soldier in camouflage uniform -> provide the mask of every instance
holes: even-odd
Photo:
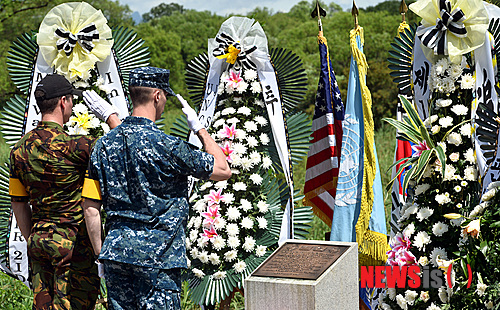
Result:
[[[84,206],[86,221],[93,247],[104,267],[110,309],[180,309],[181,269],[187,267],[185,236],[188,212],[188,175],[201,179],[224,180],[229,178],[231,173],[224,154],[199,121],[195,112],[179,95],[190,127],[200,139],[206,152],[201,151],[183,140],[164,134],[154,123],[162,114],[168,95],[175,95],[168,84],[169,70],[146,67],[133,70],[130,74],[130,94],[134,108],[132,116],[126,118],[123,123],[97,142],[91,156],[89,167],[89,179],[85,182],[84,195],[85,199]],[[101,249],[100,210],[102,200],[106,214],[106,237]],[[94,189],[89,189],[90,184],[94,184]]]
[[[36,128],[29,132],[12,148],[10,156],[10,177],[9,192],[17,222],[27,243],[34,292],[33,309],[94,309],[100,283],[93,257],[92,247],[87,232],[81,202],[81,196],[85,172],[95,138],[84,136],[69,136],[64,131],[62,125],[69,120],[73,105],[73,95],[81,95],[81,91],[73,89],[70,83],[61,75],[48,75],[40,81],[35,91],[35,98],[42,114],[42,119]],[[115,127],[120,121],[109,103],[101,103],[100,110],[107,113],[106,118],[110,127]]]

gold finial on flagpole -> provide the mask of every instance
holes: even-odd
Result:
[[[358,28],[358,16],[359,12],[357,7],[355,3],[355,0],[353,0],[353,6],[351,12],[351,13],[354,17],[355,24],[355,28]]]
[[[399,8],[400,12],[400,13],[402,17],[402,22],[405,22],[405,15],[408,10],[408,8],[405,2],[405,0],[401,0],[400,9]]]
[[[323,34],[323,30],[321,18],[326,16],[326,11],[322,8],[321,7],[319,3],[319,0],[317,0],[316,5],[312,12],[311,13],[311,17],[313,18],[317,17],[318,19],[319,35],[322,36]]]

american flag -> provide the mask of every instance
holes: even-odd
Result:
[[[320,35],[318,37],[321,65],[321,71],[315,103],[315,111],[312,124],[313,136],[312,144],[308,153],[304,191],[305,195],[304,204],[312,207],[315,214],[330,226],[332,222],[338,175],[339,174],[340,150],[342,143],[342,122],[344,119],[344,107],[333,69],[332,68],[327,45],[326,38]]]

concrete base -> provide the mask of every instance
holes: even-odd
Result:
[[[282,309],[291,310],[359,310],[359,304],[358,248],[357,243],[351,242],[313,241],[315,240],[293,240],[293,242],[300,242],[310,244],[322,244],[350,246],[317,280],[307,280],[267,277],[263,277],[250,275],[245,281],[244,285],[245,297],[245,310],[262,310],[267,309],[278,310]]]

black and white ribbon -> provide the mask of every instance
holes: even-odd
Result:
[[[234,45],[232,46],[241,51],[237,55],[236,63],[228,65],[231,67],[234,66],[238,67],[239,65],[245,69],[249,69],[256,70],[256,64],[251,60],[247,56],[258,49],[255,45],[248,49],[244,50],[240,43],[235,41],[232,37],[222,32],[215,37],[215,41],[216,41],[218,45],[213,51],[213,56],[217,57],[225,55],[228,53],[229,46]]]
[[[448,55],[447,44],[447,30],[456,37],[463,38],[467,36],[467,31],[463,22],[465,19],[465,15],[462,10],[458,7],[452,12],[451,9],[451,3],[447,0],[440,0],[440,18],[437,18],[435,26],[428,27],[421,30],[417,34],[423,45],[434,50],[434,54],[439,55]]]
[[[77,42],[78,42],[83,49],[89,54],[95,46],[92,40],[99,40],[99,34],[96,27],[94,23],[92,23],[87,26],[78,32],[76,35],[71,32],[64,29],[60,27],[55,31],[56,36],[60,37],[56,43],[58,50],[63,50],[68,57],[71,54]]]

